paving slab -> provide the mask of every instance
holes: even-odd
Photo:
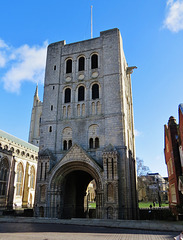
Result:
[[[148,230],[161,231],[182,232],[183,230],[183,222],[167,222],[163,221],[141,220],[113,220],[105,219],[107,220],[101,219],[89,219],[85,218],[85,219],[81,218],[65,219],[50,218],[20,217],[6,217],[2,216],[4,217],[0,217],[0,222],[3,223],[23,223],[21,222],[28,223],[48,223],[69,224],[73,225],[92,226],[97,226],[115,228],[137,229]]]

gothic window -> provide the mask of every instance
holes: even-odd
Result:
[[[94,84],[92,87],[92,99],[94,100],[99,98],[99,85],[98,84]]]
[[[85,98],[84,94],[85,96],[85,90],[84,86],[80,86],[78,89],[78,101],[84,101],[84,96]]]
[[[56,65],[54,65],[54,70],[56,70]]]
[[[7,177],[9,166],[8,161],[7,159],[3,159],[0,164],[0,196],[2,196],[6,194],[7,181]]]
[[[72,140],[69,140],[68,145],[68,149],[70,149],[72,145]]]
[[[35,182],[35,169],[32,165],[30,173],[30,188],[34,188]]]
[[[53,105],[51,105],[51,111],[53,111]]]
[[[72,59],[68,59],[66,62],[66,73],[72,73]]]
[[[67,142],[68,141],[64,140],[63,145],[63,150],[67,150]]]
[[[17,174],[16,189],[16,194],[17,196],[21,196],[22,195],[23,187],[23,176],[24,172],[23,170],[23,166],[20,162],[17,167]]]
[[[99,138],[97,136],[95,139],[95,148],[99,148]]]
[[[65,97],[64,102],[67,103],[71,102],[71,89],[70,88],[66,88],[65,91]]]
[[[92,149],[93,147],[93,138],[90,138],[89,141],[89,148]]]
[[[91,69],[99,68],[98,67],[98,55],[97,54],[93,54],[91,57]]]
[[[85,69],[85,58],[83,57],[81,57],[79,58],[78,71],[84,71]]]

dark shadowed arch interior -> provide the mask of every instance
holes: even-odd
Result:
[[[73,171],[68,174],[65,178],[64,189],[63,210],[62,218],[72,218],[74,217],[77,218],[81,218],[86,217],[87,212],[85,208],[84,207],[84,197],[85,197],[88,184],[93,180],[92,176],[88,173],[83,171],[77,170],[78,171]]]

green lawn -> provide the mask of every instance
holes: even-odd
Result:
[[[151,202],[139,202],[139,208],[149,208],[149,207],[151,204],[153,208],[153,203]],[[163,203],[162,202],[161,207],[169,207],[169,204],[165,203]],[[159,207],[159,203],[157,203],[156,202],[155,207]]]
[[[96,207],[96,202],[92,202],[94,203],[89,203],[89,208],[91,209],[95,209]]]
[[[154,206],[153,205],[153,203],[151,202],[139,202],[139,208],[149,208],[150,205]],[[92,202],[94,203],[89,203],[89,208],[91,209],[95,209],[96,207],[96,202]],[[161,206],[162,207],[169,207],[169,204],[162,203]],[[159,204],[157,203],[156,202],[155,207],[159,207]]]

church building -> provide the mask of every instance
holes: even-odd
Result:
[[[131,82],[131,74],[136,67],[129,67],[126,62],[120,33],[118,29],[111,29],[100,33],[100,37],[68,44],[64,41],[53,43],[48,46],[44,88],[44,94],[42,106],[37,114],[33,114],[31,122],[30,137],[39,143],[39,150],[35,205],[35,216],[41,216],[55,218],[87,217],[88,213],[84,203],[87,193],[87,188],[91,181],[95,182],[95,197],[96,207],[92,217],[107,219],[138,219],[138,210],[136,184],[136,168],[132,95]],[[37,129],[34,138],[33,133],[36,124],[40,126],[39,135]],[[37,106],[42,103],[37,102]]]
[[[4,131],[0,130],[0,211],[3,211],[7,209],[33,208],[35,196],[35,188],[37,167],[38,153],[39,148],[16,137]]]

